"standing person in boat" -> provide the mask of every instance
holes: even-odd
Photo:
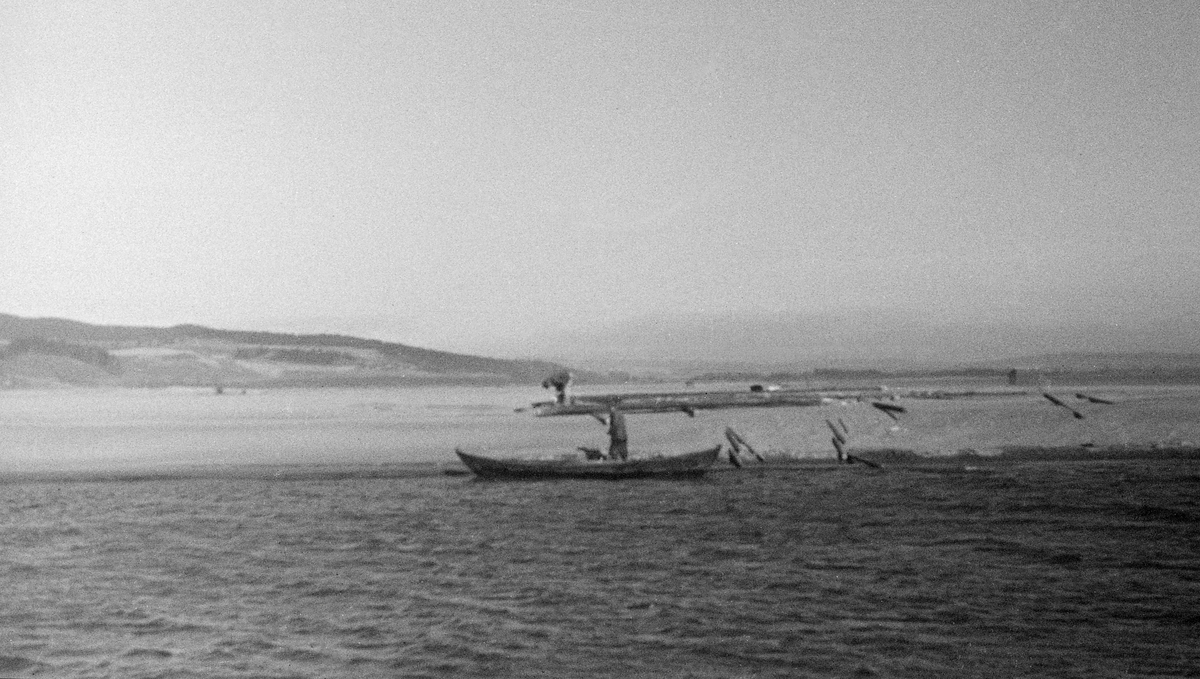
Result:
[[[614,408],[609,410],[608,423],[608,434],[610,438],[609,459],[618,460],[628,460],[627,432],[624,415],[618,410]]]
[[[573,376],[569,371],[564,370],[550,376],[543,381],[542,388],[549,388],[553,387],[556,391],[556,402],[559,404],[565,404],[567,400],[567,388],[571,381]]]

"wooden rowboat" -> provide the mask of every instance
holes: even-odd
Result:
[[[481,478],[536,479],[559,478],[591,479],[672,478],[701,476],[714,463],[721,449],[720,445],[710,449],[678,455],[633,458],[626,460],[602,460],[590,461],[578,458],[554,459],[498,459],[469,454],[457,449],[456,454],[468,468]]]

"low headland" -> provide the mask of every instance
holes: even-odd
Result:
[[[196,325],[180,325],[164,328],[97,325],[62,319],[30,319],[0,313],[0,388],[17,389],[72,387],[204,387],[216,390],[285,387],[360,387],[533,383],[565,367],[549,361],[497,359],[421,348],[398,343],[332,334],[293,334],[215,329]]]

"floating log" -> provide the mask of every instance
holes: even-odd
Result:
[[[900,421],[896,413],[903,413],[907,412],[905,408],[892,404],[877,402],[872,402],[871,405],[895,421]]]
[[[1065,403],[1056,397],[1043,391],[1043,396],[1050,402],[1071,412],[1072,416],[1077,419],[1084,419],[1084,415],[1081,413],[1075,410]]]
[[[878,463],[868,460],[850,455],[847,455],[847,463],[859,463],[875,469],[882,469],[882,466]]]
[[[1082,393],[1076,393],[1075,395],[1078,399],[1085,400],[1092,403],[1099,404],[1105,404],[1110,405],[1115,403],[1114,401],[1093,396]]]

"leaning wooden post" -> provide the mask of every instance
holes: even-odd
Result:
[[[731,445],[731,449],[735,452],[740,452],[740,447],[739,438],[735,431],[730,426],[725,431],[725,436]]]
[[[734,447],[731,447],[728,452],[728,459],[731,465],[737,468],[741,468],[742,464],[738,457]]]
[[[831,420],[827,419],[825,421],[827,425],[833,434],[835,439],[836,439],[844,445],[847,441],[845,434],[836,427]]]
[[[726,437],[734,448],[740,453],[742,446],[760,462],[765,462],[765,458],[754,449],[743,437],[730,427],[726,428]]]
[[[838,463],[847,463],[848,456],[847,456],[842,443],[836,436],[831,441],[836,451]]]

